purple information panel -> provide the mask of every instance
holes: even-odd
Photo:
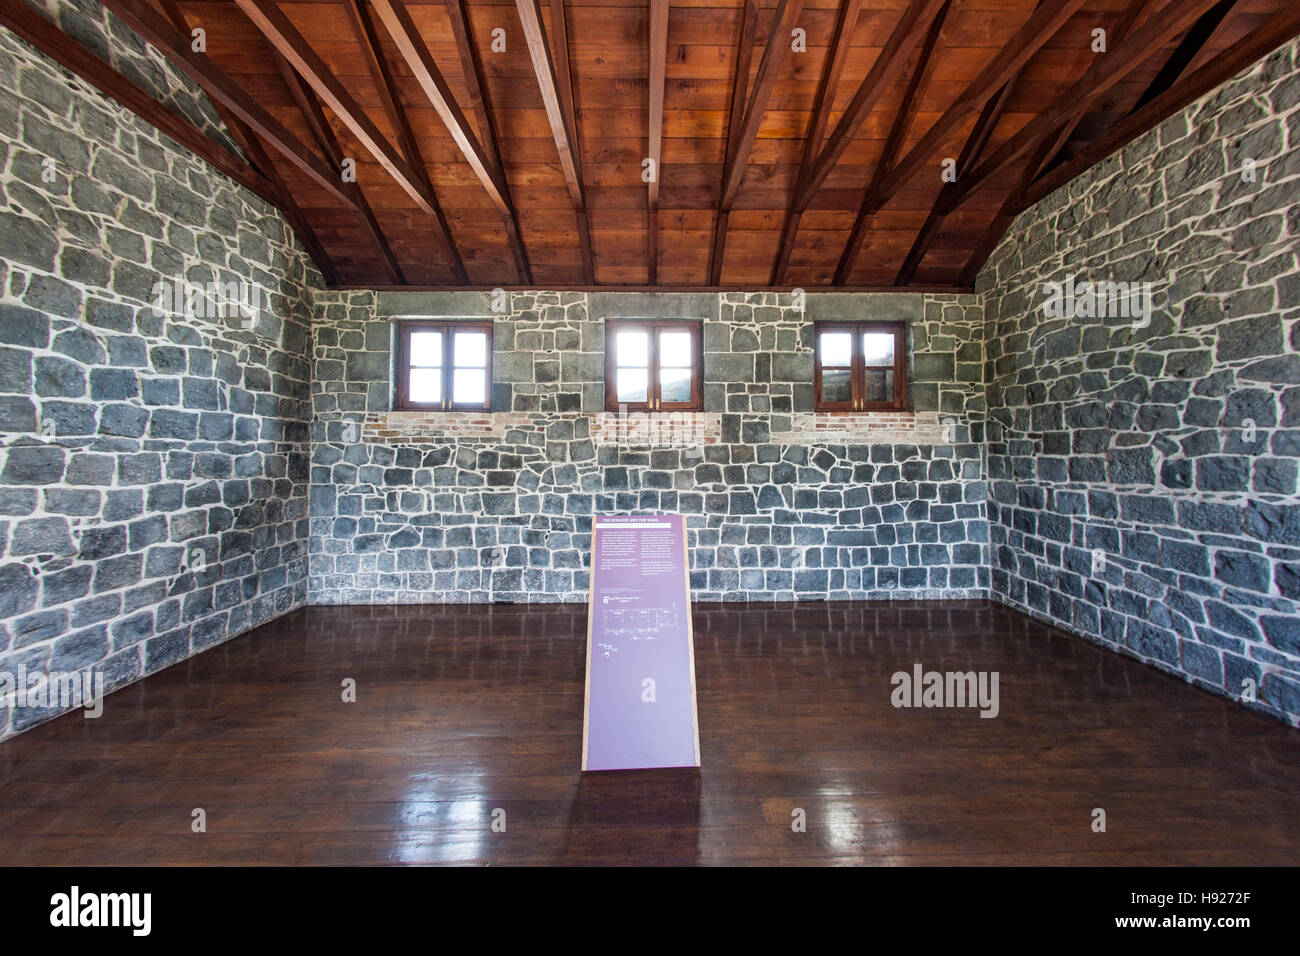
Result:
[[[594,518],[582,770],[587,771],[700,766],[693,645],[684,516],[664,516],[599,516]]]

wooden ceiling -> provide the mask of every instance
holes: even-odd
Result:
[[[102,0],[105,5],[201,83],[244,147],[248,175],[287,215],[331,284],[370,287],[884,287],[967,288],[1015,212],[1300,32],[1300,5],[1291,0],[578,0]],[[192,29],[206,30],[207,54],[191,51]],[[1106,30],[1107,53],[1093,52],[1096,29]],[[355,184],[339,174],[348,159],[355,161]],[[945,159],[957,181],[944,182]]]

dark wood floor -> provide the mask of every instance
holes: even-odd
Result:
[[[10,864],[776,863],[963,864],[1295,864],[1300,846],[1300,733],[993,604],[952,602],[903,604],[707,605],[695,609],[702,770],[580,775],[585,606],[318,608],[302,610],[109,696],[99,721],[72,713],[0,745],[0,860]],[[932,670],[999,670],[1001,714],[982,720],[974,710],[893,709],[889,676],[917,662]],[[339,684],[349,676],[358,682],[358,703],[342,704]],[[191,833],[191,810],[206,810],[207,833]],[[1107,833],[1089,828],[1096,806],[1107,810]],[[807,832],[791,831],[793,808],[807,811]],[[506,810],[506,833],[490,829],[494,808]]]

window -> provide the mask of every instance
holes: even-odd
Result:
[[[703,410],[703,378],[702,323],[683,321],[647,322],[626,320],[606,321],[606,409],[617,412],[622,406],[632,411],[674,411]]]
[[[490,410],[491,404],[492,322],[421,321],[401,321],[398,325],[398,350],[396,410]]]
[[[907,394],[905,341],[907,328],[904,323],[847,322],[843,323],[816,323],[815,328],[815,347],[814,408],[823,411],[905,410]]]

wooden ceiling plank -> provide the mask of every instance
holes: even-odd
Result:
[[[183,34],[160,13],[143,0],[101,0],[102,4],[145,40],[165,55],[174,65],[197,83],[213,101],[225,107],[306,175],[350,208],[356,208],[355,197],[346,187],[337,169],[330,168],[327,163],[255,101],[227,74],[218,68],[207,55],[191,51],[191,36]]]
[[[851,40],[861,12],[862,0],[842,0],[837,13],[830,44],[830,53],[827,58],[818,87],[813,117],[805,141],[798,174],[801,178],[814,161],[823,144],[835,93],[845,64],[848,60]],[[790,208],[786,213],[777,257],[770,280],[774,286],[781,284],[784,280],[796,240],[801,211]]]
[[[863,245],[873,217],[866,211],[872,206],[885,176],[895,164],[919,106],[921,96],[928,84],[937,61],[934,53],[951,6],[950,0],[938,11],[917,53],[899,109],[895,116],[871,180],[860,201],[851,232],[837,265],[833,280],[834,285],[846,285]]]

